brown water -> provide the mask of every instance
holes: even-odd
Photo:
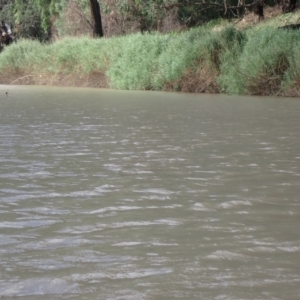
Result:
[[[150,92],[127,92],[102,90],[1,86],[0,91],[0,298],[27,299],[247,299],[300,299],[300,186],[300,99],[283,99],[174,94]]]

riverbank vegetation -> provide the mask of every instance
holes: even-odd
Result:
[[[143,90],[160,90],[193,92],[264,95],[300,96],[300,57],[299,53],[300,39],[300,30],[281,29],[277,27],[291,23],[295,23],[300,17],[299,12],[295,12],[267,19],[255,25],[244,20],[236,23],[218,19],[194,28],[166,33],[154,32],[133,33],[121,36],[97,39],[87,36],[61,38],[47,42],[42,42],[35,40],[22,39],[6,48],[0,55],[0,82],[7,84],[30,84],[99,87],[118,89]]]

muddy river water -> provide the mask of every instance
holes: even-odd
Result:
[[[0,298],[9,299],[204,299],[300,299],[300,100],[296,99],[177,94],[173,93],[113,91],[96,89],[0,86]]]

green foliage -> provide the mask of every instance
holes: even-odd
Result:
[[[9,9],[11,16],[12,23],[16,24],[19,29],[21,37],[32,37],[37,38],[42,41],[46,40],[50,37],[51,29],[56,27],[57,30],[61,36],[70,32],[65,28],[67,27],[66,22],[67,22],[66,11],[68,10],[68,6],[71,2],[79,11],[74,11],[75,17],[78,13],[82,16],[88,16],[85,21],[90,18],[90,4],[89,0],[24,0],[15,0]],[[73,19],[74,24],[79,20]],[[0,0],[1,2],[6,0]]]
[[[20,1],[18,0],[14,2],[13,10],[14,14],[11,22],[15,25],[15,30],[19,37],[28,38],[36,38],[42,41],[47,40],[49,37],[48,33],[43,30],[42,25],[41,13],[39,7],[35,1]]]
[[[0,0],[0,4],[1,8],[0,13],[0,20],[4,20],[5,22],[9,24],[13,24],[14,23],[13,8],[13,3],[9,1],[9,2],[6,0]]]
[[[40,9],[41,13],[42,26],[45,31],[46,32],[47,32],[50,26],[50,19],[52,15],[57,11],[55,10],[56,6],[55,4],[56,4],[58,0],[35,0],[38,5]]]
[[[15,21],[17,24],[21,24],[25,25],[23,21],[24,19],[24,12],[28,11],[32,11],[32,13],[36,16],[37,14],[40,20],[41,28],[43,28],[44,32],[48,32],[50,27],[50,19],[57,11],[56,9],[60,2],[59,0],[24,0],[15,0],[13,8],[14,12]],[[25,21],[28,21],[28,18],[25,18]]]
[[[149,32],[164,28],[169,31],[176,26],[181,26],[194,27],[216,19],[231,17],[236,15],[236,10],[226,9],[231,5],[238,5],[239,0],[207,0],[205,1],[193,0],[104,0],[99,0],[102,14],[107,14],[106,19],[107,22],[106,27],[114,27],[118,30],[111,30],[112,34],[131,32],[138,29],[143,32]],[[20,29],[20,36],[25,37],[33,37],[43,40],[47,40],[50,36],[50,29],[55,28],[54,32],[58,32],[59,37],[67,35],[77,35],[85,34],[91,27],[91,19],[90,0],[16,0],[12,1],[6,0],[0,0],[3,8],[0,13],[0,17],[5,19],[7,22],[17,24]],[[246,5],[252,3],[255,0],[245,0]],[[81,29],[85,26],[88,26],[83,30],[77,30],[76,23]],[[266,0],[268,3],[273,5],[275,0]],[[73,13],[70,13],[70,7],[74,8]],[[69,29],[74,27],[74,31]]]
[[[125,16],[129,20],[135,20],[139,21],[141,27],[141,31],[150,31],[157,28],[158,23],[164,18],[165,14],[164,5],[169,1],[159,0],[150,0],[146,1],[134,0],[135,1],[129,0],[118,0],[116,5],[118,10],[121,15]]]
[[[76,36],[78,33],[78,29],[84,27],[83,24],[85,25],[90,22],[91,16],[90,10],[89,1],[85,0],[74,0],[70,1],[68,0],[64,0],[56,3],[55,7],[55,11],[57,12],[55,20],[53,24],[58,33],[58,37],[71,36]]]

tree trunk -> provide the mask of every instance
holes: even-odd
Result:
[[[96,37],[103,37],[103,32],[101,16],[100,10],[100,6],[98,0],[90,0],[91,13],[92,15],[93,20],[93,24],[94,28],[93,29],[93,35]]]

